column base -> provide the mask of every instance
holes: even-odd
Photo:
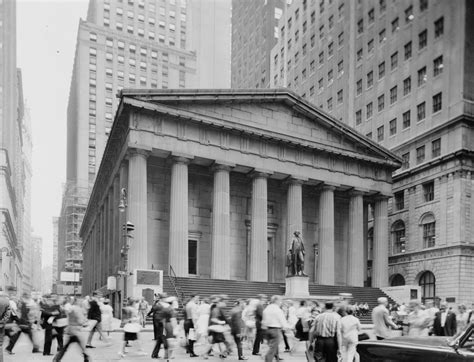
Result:
[[[309,276],[292,276],[290,277],[286,277],[285,282],[286,282],[285,297],[292,298],[305,298],[310,296],[309,291]]]

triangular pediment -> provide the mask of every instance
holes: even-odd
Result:
[[[180,109],[195,118],[203,117],[213,120],[224,127],[255,129],[262,137],[277,138],[291,138],[302,145],[311,144],[318,144],[333,152],[350,153],[386,161],[396,167],[400,163],[400,159],[388,150],[362,135],[342,122],[337,120],[295,94],[285,90],[195,90],[164,90],[143,91],[125,90],[124,95],[146,103]]]

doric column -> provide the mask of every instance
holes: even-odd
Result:
[[[211,256],[211,278],[216,279],[230,279],[230,268],[231,264],[230,251],[230,173],[231,167],[227,165],[217,164],[213,167],[214,173],[213,204],[212,233]]]
[[[287,205],[287,240],[291,241],[295,231],[299,231],[302,233],[303,222],[302,221],[302,187],[303,181],[298,179],[292,178],[288,180]],[[287,249],[289,246],[287,244]]]
[[[381,197],[376,200],[374,210],[374,244],[373,251],[374,255],[373,258],[372,287],[384,287],[388,285],[388,197]]]
[[[260,172],[253,173],[252,194],[251,235],[250,258],[250,280],[255,281],[268,281],[268,261],[267,252],[268,248],[267,229],[267,180],[268,174]]]
[[[323,187],[320,195],[319,206],[319,284],[327,285],[334,285],[335,275],[335,251],[334,228],[334,193],[335,187],[327,185]]]
[[[147,224],[147,163],[148,151],[137,150],[129,154],[128,190],[128,220],[135,225],[134,238],[129,241],[130,249],[129,248],[128,268],[130,272],[137,268],[147,268],[150,266],[148,262]]]
[[[188,167],[189,159],[182,157],[173,157],[173,162],[171,170],[171,187],[170,210],[169,254],[169,264],[173,269],[177,276],[188,276]]]
[[[362,193],[355,191],[351,193],[349,207],[349,234],[348,257],[347,279],[348,285],[355,286],[364,286],[364,239],[363,208],[364,206]]]

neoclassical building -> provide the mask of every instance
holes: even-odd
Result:
[[[306,255],[305,270],[311,281],[322,284],[364,286],[367,282],[369,204],[373,214],[372,286],[381,287],[389,285],[388,264],[388,201],[392,191],[392,172],[401,166],[401,159],[288,90],[155,90],[123,90],[120,94],[120,103],[83,222],[80,234],[83,241],[84,265],[83,294],[106,288],[108,276],[117,276],[127,261],[129,272],[138,269],[160,269],[166,272],[172,267],[177,276],[258,281],[285,281],[285,257],[293,232],[300,229],[305,242]],[[122,225],[129,220],[135,225],[134,238],[129,241],[130,249],[125,257]],[[125,214],[118,211],[121,189],[127,189],[127,206]],[[128,276],[128,292],[133,290],[134,277]]]

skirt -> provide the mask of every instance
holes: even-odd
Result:
[[[133,341],[138,339],[138,333],[134,333],[126,332],[124,334],[124,341]]]

